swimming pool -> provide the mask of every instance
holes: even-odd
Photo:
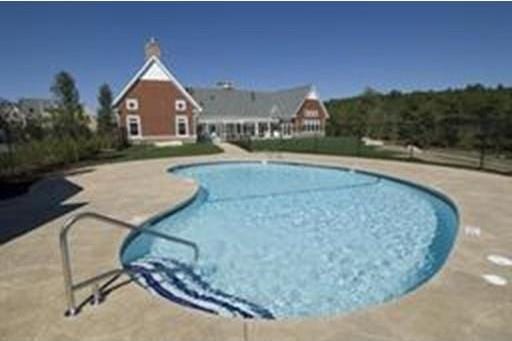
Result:
[[[444,196],[421,187],[378,175],[335,168],[281,163],[233,162],[186,166],[174,169],[173,174],[196,180],[201,187],[193,200],[183,208],[151,222],[145,227],[191,240],[198,244],[202,254],[197,264],[192,264],[189,250],[146,235],[131,235],[122,247],[121,258],[124,266],[132,270],[138,282],[152,292],[186,306],[220,315],[253,318],[276,318],[318,316],[347,312],[396,298],[414,289],[435,274],[446,260],[454,241],[458,224],[458,217],[455,206]]]

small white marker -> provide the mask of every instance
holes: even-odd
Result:
[[[267,160],[263,160],[260,162],[264,165],[267,165]]]
[[[464,229],[466,235],[471,236],[480,237],[481,233],[481,228],[477,226],[466,225]]]
[[[512,259],[509,258],[504,256],[493,254],[487,256],[487,260],[499,266],[512,266]]]
[[[132,218],[130,222],[133,224],[139,224],[143,222],[146,218],[141,216],[136,216],[132,217]]]
[[[507,280],[504,278],[500,276],[492,274],[486,274],[482,275],[482,277],[484,280],[490,284],[498,286],[504,286],[507,284]]]

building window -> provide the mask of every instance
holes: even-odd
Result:
[[[189,135],[188,123],[188,119],[187,116],[183,115],[179,115],[181,116],[176,116],[176,130],[177,136],[183,137]]]
[[[255,123],[245,122],[247,123],[243,123],[243,135],[248,136],[254,137],[256,135],[255,133],[256,127],[256,123]]]
[[[321,130],[321,123],[319,119],[307,119],[303,121],[303,131],[306,132],[317,132]]]
[[[288,122],[285,122],[281,123],[281,132],[282,136],[291,136],[292,134],[292,124]]]
[[[126,106],[127,110],[133,111],[138,110],[139,106],[138,104],[138,100],[134,98],[130,98],[126,100]]]
[[[139,116],[137,115],[127,115],[126,121],[128,137],[133,138],[139,138],[142,136],[141,129],[141,121]]]
[[[175,101],[175,110],[178,112],[182,112],[186,111],[187,107],[187,103],[186,101],[182,99],[179,99]]]

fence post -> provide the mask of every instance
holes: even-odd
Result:
[[[486,149],[484,144],[482,144],[480,151],[479,168],[480,170],[484,169],[485,163],[485,155]]]

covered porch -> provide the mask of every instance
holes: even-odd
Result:
[[[264,119],[260,118],[256,118],[252,119],[233,119],[211,120],[201,120],[198,124],[198,133],[203,135],[206,134],[213,137],[218,137],[222,140],[238,140],[242,138],[259,138],[264,139],[286,137],[290,137],[294,134],[292,122],[273,118]]]

